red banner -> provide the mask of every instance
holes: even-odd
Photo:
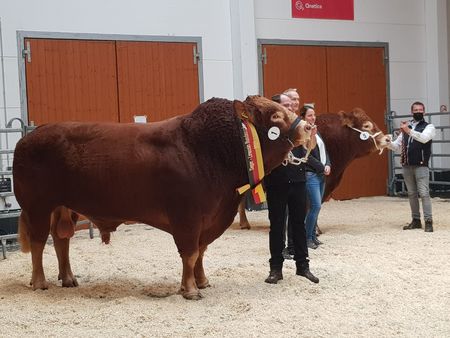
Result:
[[[352,0],[292,0],[292,18],[304,18],[325,19],[348,20],[354,20],[354,1]]]

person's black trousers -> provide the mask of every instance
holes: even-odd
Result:
[[[289,224],[291,225],[294,245],[294,256],[297,266],[303,266],[308,265],[308,250],[306,240],[306,233],[304,220],[306,215],[306,193],[305,182],[298,182],[294,183],[288,183],[268,186],[266,189],[270,224],[269,243],[271,257],[269,261],[271,269],[282,269],[284,259],[282,253],[285,244],[284,237],[284,230],[286,219],[286,211],[288,211]]]

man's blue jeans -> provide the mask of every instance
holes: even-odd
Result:
[[[430,196],[429,191],[429,168],[425,166],[403,166],[403,175],[407,190],[408,190],[408,194],[411,211],[411,215],[413,219],[420,219],[419,197],[421,198],[424,217],[424,220],[432,220],[432,209]]]
[[[309,209],[305,221],[306,231],[308,240],[312,240],[316,239],[315,225],[316,225],[319,213],[321,208],[324,191],[324,176],[312,172],[306,171],[306,185],[307,195],[309,202]]]

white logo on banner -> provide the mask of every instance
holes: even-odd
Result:
[[[303,12],[304,8],[302,1],[296,1],[295,6],[297,10],[302,10]]]
[[[306,7],[306,9],[322,9],[322,5],[321,4],[313,3],[305,3],[304,5],[302,1],[296,1],[295,5],[296,9],[300,11],[304,11]]]

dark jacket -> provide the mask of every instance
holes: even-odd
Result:
[[[276,185],[299,182],[306,182],[305,168],[305,164],[302,163],[299,165],[288,164],[287,166],[281,165],[274,169],[269,175],[264,178],[264,183],[266,187]],[[292,152],[296,157],[300,158],[304,156],[304,148],[301,146],[293,149]]]
[[[324,173],[325,165],[326,165],[331,166],[330,158],[325,145],[326,160],[325,158],[325,162],[326,162],[324,166],[321,161],[320,152],[318,145],[316,145],[316,147],[312,149],[307,161],[306,166],[306,171],[314,172],[314,173],[318,174],[322,174]],[[306,150],[304,150],[305,155],[306,154]],[[321,137],[322,141],[324,140]]]
[[[402,147],[407,146],[407,156],[406,163],[402,163],[403,165],[407,165],[428,166],[429,159],[431,155],[432,139],[425,144],[418,141],[411,137],[411,141],[409,134],[403,133]],[[428,123],[422,120],[415,126],[414,130],[419,132],[423,132]]]

